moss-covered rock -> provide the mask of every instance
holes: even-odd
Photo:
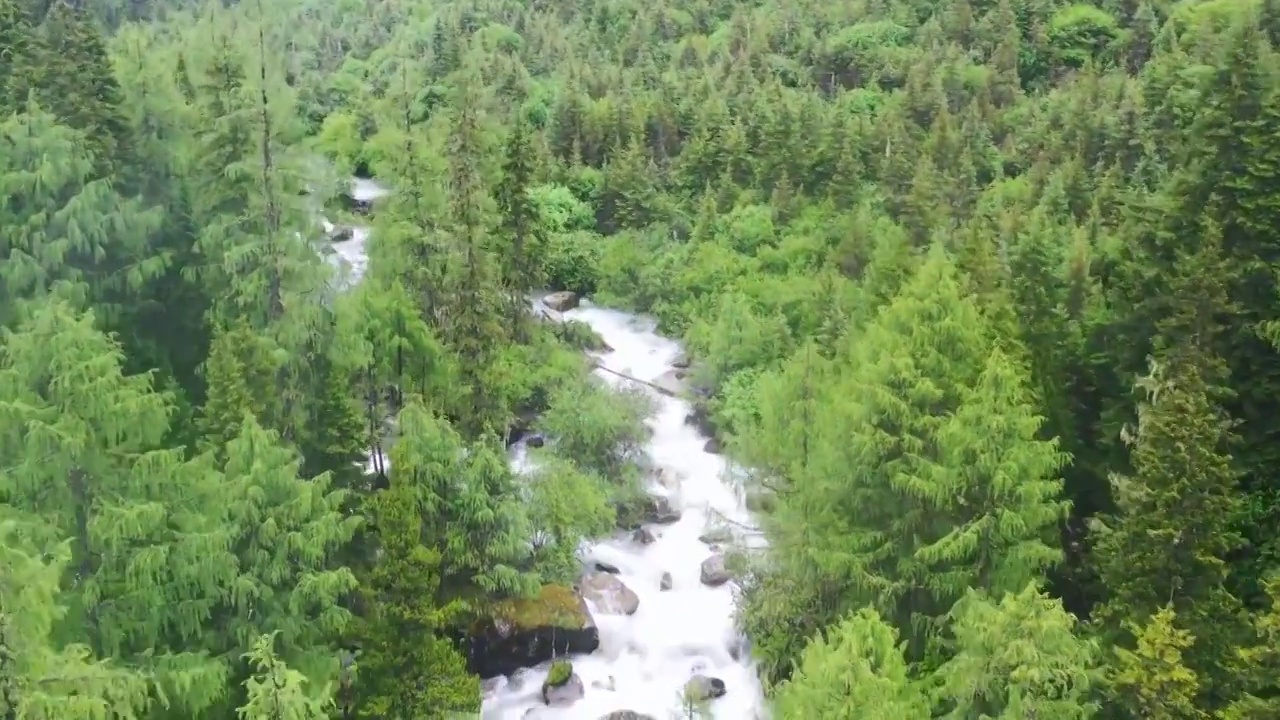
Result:
[[[468,645],[471,670],[483,678],[510,674],[521,668],[531,668],[560,656],[593,652],[599,645],[598,630],[583,599],[572,588],[562,585],[545,585],[535,597],[506,601],[495,606],[489,616],[472,627]]]
[[[558,687],[563,685],[568,682],[573,673],[573,666],[571,662],[567,660],[556,660],[551,664],[545,681],[545,685],[551,687]]]

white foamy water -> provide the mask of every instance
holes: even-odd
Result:
[[[750,518],[727,476],[725,460],[703,450],[706,440],[686,419],[691,409],[687,402],[652,392],[656,407],[648,422],[654,433],[647,450],[655,466],[680,480],[675,490],[655,483],[650,491],[667,496],[683,514],[676,524],[650,526],[657,539],[649,545],[637,544],[626,532],[587,547],[584,558],[608,563],[620,569],[619,578],[641,598],[637,612],[629,617],[592,612],[600,632],[600,648],[590,655],[569,657],[586,690],[585,697],[568,708],[550,708],[543,703],[540,688],[547,666],[533,670],[522,683],[500,683],[485,697],[483,720],[559,719],[596,720],[614,711],[629,710],[662,720],[685,717],[680,700],[681,691],[695,673],[724,680],[728,694],[710,702],[708,709],[714,718],[746,720],[765,716],[760,685],[748,660],[735,661],[729,651],[740,635],[734,625],[735,591],[733,582],[713,589],[700,583],[700,564],[714,552],[697,538],[722,517],[749,524]],[[583,321],[597,331],[614,351],[599,356],[602,366],[650,382],[669,371],[681,350],[677,343],[654,333],[654,322],[615,310],[586,306],[565,313],[565,318]],[[601,370],[596,373],[615,386],[630,382]],[[672,574],[672,590],[660,592],[660,579],[664,572]]]

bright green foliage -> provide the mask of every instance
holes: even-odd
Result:
[[[1195,700],[1199,690],[1199,681],[1195,673],[1183,664],[1183,653],[1194,644],[1193,636],[1176,625],[1176,614],[1170,604],[1155,613],[1145,627],[1131,629],[1136,638],[1136,651],[1117,647],[1114,673],[1109,679],[1109,691],[1133,716],[1155,720],[1179,720],[1207,717],[1196,705]]]
[[[238,648],[249,647],[260,634],[272,634],[288,661],[312,677],[337,661],[327,643],[343,632],[350,615],[339,601],[357,586],[351,570],[334,566],[334,555],[351,540],[362,519],[341,512],[345,491],[331,489],[328,475],[305,479],[299,476],[300,459],[295,451],[281,444],[276,434],[261,427],[251,415],[245,415],[239,435],[227,444],[223,484],[225,494],[221,507],[226,522],[234,534],[232,544],[238,560],[237,575],[230,588],[231,617],[224,619],[225,632]]]
[[[476,601],[478,594],[525,595],[536,589],[536,579],[518,568],[527,553],[527,522],[514,479],[505,459],[486,444],[465,445],[457,432],[414,399],[398,415],[399,436],[389,455],[394,484],[413,494],[422,522],[422,544],[440,548],[442,587],[451,596]]]
[[[864,609],[812,640],[802,654],[800,663],[793,676],[776,689],[774,711],[781,720],[804,720],[821,717],[836,720],[925,720],[930,717],[929,701],[909,675],[896,632],[873,611]]]
[[[582,571],[578,551],[581,541],[604,535],[613,528],[616,520],[614,507],[609,501],[617,494],[607,481],[592,472],[583,470],[561,457],[539,454],[534,458],[538,469],[522,480],[527,484],[529,517],[535,547],[534,556],[539,573],[545,581],[572,583]]]
[[[314,696],[306,689],[306,677],[291,668],[277,656],[273,647],[275,636],[272,632],[255,640],[251,649],[244,656],[253,669],[253,674],[245,683],[247,700],[244,705],[237,709],[237,716],[243,720],[320,720],[329,717],[328,709],[332,702],[324,697],[325,693]]]
[[[421,522],[412,485],[395,484],[392,489],[380,492],[370,509],[382,556],[363,583],[367,613],[358,621],[356,634],[361,651],[357,672],[358,717],[406,720],[439,716],[447,712],[476,712],[479,708],[479,685],[476,678],[467,674],[464,660],[444,634],[464,609],[457,599],[438,604],[441,576],[441,553],[424,545],[419,530]]]
[[[71,626],[67,640],[86,644],[94,654],[154,666],[161,682],[180,691],[177,702],[202,707],[222,693],[222,669],[196,652],[186,652],[192,640],[201,636],[235,570],[235,559],[228,554],[229,535],[208,508],[218,506],[221,479],[211,476],[201,465],[184,463],[182,452],[158,447],[168,431],[169,406],[165,397],[153,391],[148,377],[123,375],[120,347],[94,328],[92,316],[75,314],[64,304],[49,303],[17,332],[8,332],[0,346],[0,457],[5,458],[1,473],[0,498],[19,511],[38,515],[48,525],[39,537],[43,543],[69,538],[71,570],[82,578],[63,601],[80,621]]]
[[[820,587],[841,587],[844,608],[873,602],[913,644],[913,653],[922,652],[924,634],[970,586],[998,593],[1020,589],[1058,559],[1060,552],[1048,542],[1066,509],[1055,473],[1063,462],[1053,443],[1036,438],[1041,422],[1028,400],[1021,368],[991,346],[977,308],[961,295],[951,262],[936,252],[906,288],[854,342],[849,360],[854,370],[820,393],[824,401],[816,411],[808,456],[776,461],[778,469],[791,472],[775,520],[781,541],[804,558]],[[803,406],[761,407],[764,413],[810,412]]]
[[[72,555],[68,543],[48,544],[36,538],[47,533],[29,519],[7,512],[0,516],[0,606],[0,717],[28,720],[97,720],[108,717],[129,720],[144,717],[151,699],[146,676],[111,663],[96,660],[85,645],[75,644],[57,649],[54,631],[66,621],[66,608],[60,604],[59,581]]]
[[[358,684],[332,684],[348,615],[368,615],[370,646],[439,667],[474,710],[472,685],[445,644],[404,645],[388,619],[355,602],[352,574],[386,597],[409,587],[434,636],[453,636],[495,601],[542,608],[528,593],[541,581],[576,575],[571,545],[601,529],[634,488],[644,427],[602,388],[584,389],[586,332],[545,326],[528,316],[527,290],[576,290],[598,304],[649,313],[690,351],[697,407],[746,481],[769,547],[748,554],[741,619],[771,686],[808,658],[898,645],[908,666],[845,689],[834,674],[863,668],[814,659],[778,699],[803,716],[850,713],[841,699],[886,688],[940,688],[929,714],[1021,718],[1150,716],[1272,720],[1279,688],[1268,578],[1280,568],[1280,254],[1280,4],[1275,0],[858,0],[854,2],[336,2],[198,3],[193,0],[0,1],[0,328],[0,505],[26,523],[0,549],[11,560],[68,542],[66,571],[35,583],[64,614],[26,655],[150,687],[147,720],[222,720],[244,705],[271,717],[316,711],[328,686],[354,711]],[[383,537],[355,528],[394,483],[428,553],[377,553]],[[369,225],[367,271],[353,288],[330,272],[320,216],[339,226]],[[497,438],[534,427],[545,436],[544,473],[515,478]],[[331,202],[349,172],[372,172],[391,192],[368,207]],[[1084,690],[1079,649],[1095,640],[1113,683]],[[277,629],[271,646],[306,682],[263,657],[258,682],[242,655]],[[386,702],[423,703],[432,687],[397,687],[386,669],[377,691]],[[1135,409],[1133,386],[1155,357],[1161,392]],[[391,450],[390,476],[356,469],[365,446]],[[1033,582],[1090,625],[1072,628],[1059,609],[1020,594]],[[578,608],[569,586],[555,583],[555,608]],[[448,599],[463,603],[461,615],[433,615]],[[1052,699],[1035,678],[1063,679]]]
[[[648,432],[643,422],[648,406],[645,396],[639,391],[615,393],[595,383],[579,382],[566,385],[556,390],[549,399],[547,410],[539,422],[541,429],[555,440],[557,453],[571,460],[585,471],[616,483],[621,483],[626,479],[629,465],[637,459]]]
[[[1063,610],[1061,603],[1042,594],[1032,583],[1022,590],[1005,594],[998,603],[981,593],[970,591],[952,610],[955,655],[940,667],[935,676],[937,687],[935,696],[940,717],[950,720],[978,717],[1006,720],[1041,717],[1081,720],[1094,717],[1099,707],[1091,701],[1099,655],[1096,643],[1078,636],[1075,618]]]

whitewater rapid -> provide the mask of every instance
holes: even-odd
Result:
[[[619,710],[663,720],[687,717],[680,698],[685,685],[696,673],[724,681],[727,692],[705,708],[716,720],[753,720],[767,717],[761,687],[747,651],[735,660],[730,648],[740,647],[740,634],[734,623],[736,584],[732,582],[713,588],[700,583],[701,562],[713,555],[712,547],[698,539],[711,528],[737,524],[750,528],[752,521],[723,457],[705,451],[707,440],[687,419],[692,409],[686,401],[639,386],[653,397],[652,413],[646,421],[653,434],[645,450],[655,471],[649,491],[666,496],[683,515],[675,524],[649,526],[657,539],[646,545],[635,542],[626,531],[590,544],[582,552],[586,567],[597,561],[618,567],[618,576],[641,600],[634,615],[611,615],[591,610],[599,631],[600,645],[595,653],[569,657],[585,688],[585,696],[569,707],[551,708],[542,701],[541,688],[548,664],[487,682],[481,717],[485,720],[596,720]],[[654,320],[585,303],[563,315],[563,319],[584,321],[600,335],[611,350],[596,357],[601,367],[650,383],[672,370],[682,350],[677,342],[656,334]],[[366,243],[370,229],[356,226],[348,240],[334,243],[331,260],[339,269],[344,287],[359,281],[367,265]],[[387,194],[387,189],[370,180],[356,179],[351,194],[358,201],[371,202]],[[605,370],[596,370],[601,379],[614,386],[638,385]],[[512,461],[518,468],[524,460],[523,448],[517,447]],[[671,590],[660,590],[663,573],[671,574]],[[748,544],[759,545],[760,537],[747,535]],[[676,481],[663,484],[657,479],[663,474]]]
[[[707,440],[686,419],[692,410],[688,402],[645,389],[654,397],[654,410],[647,422],[653,433],[646,449],[655,468],[678,480],[672,489],[654,479],[650,492],[667,496],[683,516],[675,524],[649,526],[657,540],[644,546],[623,532],[588,546],[583,559],[617,566],[620,579],[641,598],[637,612],[629,616],[592,612],[600,634],[600,648],[590,655],[569,657],[586,690],[585,697],[566,709],[545,707],[540,692],[546,666],[527,672],[517,681],[500,681],[486,695],[482,716],[484,720],[558,719],[595,720],[615,711],[628,710],[660,720],[686,717],[679,695],[691,677],[698,673],[725,681],[727,695],[711,701],[707,709],[716,719],[747,720],[764,716],[761,688],[749,659],[735,660],[729,650],[741,637],[735,626],[735,583],[711,588],[700,583],[700,563],[714,554],[710,546],[698,539],[711,527],[730,521],[749,525],[751,521],[722,457],[704,451]],[[656,334],[653,320],[586,304],[563,315],[589,324],[613,350],[598,356],[601,366],[646,381],[654,381],[673,368],[682,348],[675,342]],[[596,370],[601,379],[616,386],[636,384],[608,372]],[[664,571],[672,575],[672,589],[660,591],[660,581]]]

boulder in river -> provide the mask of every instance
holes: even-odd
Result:
[[[643,545],[649,545],[656,541],[656,537],[650,529],[642,527],[634,531],[632,535],[633,542]]]
[[[717,455],[722,453],[723,449],[719,440],[715,438],[710,438],[704,443],[703,451],[709,454]]]
[[[673,585],[673,578],[671,572],[663,572],[660,581],[660,591],[668,591],[672,589]]]
[[[573,670],[572,664],[568,661],[561,660],[553,663],[541,688],[541,693],[545,704],[554,707],[568,707],[584,697],[585,688],[581,679]]]
[[[654,524],[663,525],[677,522],[682,516],[681,511],[673,506],[671,500],[665,496],[654,494],[646,494],[634,499],[619,503],[616,508],[617,514],[617,523],[620,528],[630,530],[636,530],[647,524]]]
[[[696,428],[701,435],[708,438],[713,438],[718,436],[718,429],[712,420],[710,412],[705,402],[695,402],[691,410],[685,419],[685,423]]]
[[[684,691],[686,699],[695,703],[703,702],[722,697],[728,692],[726,686],[722,679],[699,674],[692,677],[686,684]]]
[[[354,228],[347,226],[333,226],[327,234],[327,238],[329,242],[334,243],[346,242],[352,239],[354,235]]]
[[[589,654],[599,648],[599,633],[584,600],[573,589],[563,585],[545,585],[535,597],[506,601],[499,604],[488,619],[476,623],[471,629],[468,646],[468,658],[471,671],[483,678],[512,674],[522,668],[533,667],[559,656],[571,654]]]
[[[723,585],[733,578],[727,569],[724,555],[720,554],[716,554],[702,562],[700,570],[700,579],[703,584],[709,586],[714,587]]]
[[[639,596],[614,575],[601,572],[588,573],[581,581],[579,587],[584,598],[592,602],[599,612],[611,615],[632,615],[638,610]]]
[[[595,571],[615,575],[619,574],[621,571],[617,566],[600,561],[595,561],[593,564]]]
[[[573,309],[579,306],[580,302],[579,296],[575,293],[571,291],[561,291],[551,293],[543,299],[543,304],[549,308],[557,312],[565,312]]]

